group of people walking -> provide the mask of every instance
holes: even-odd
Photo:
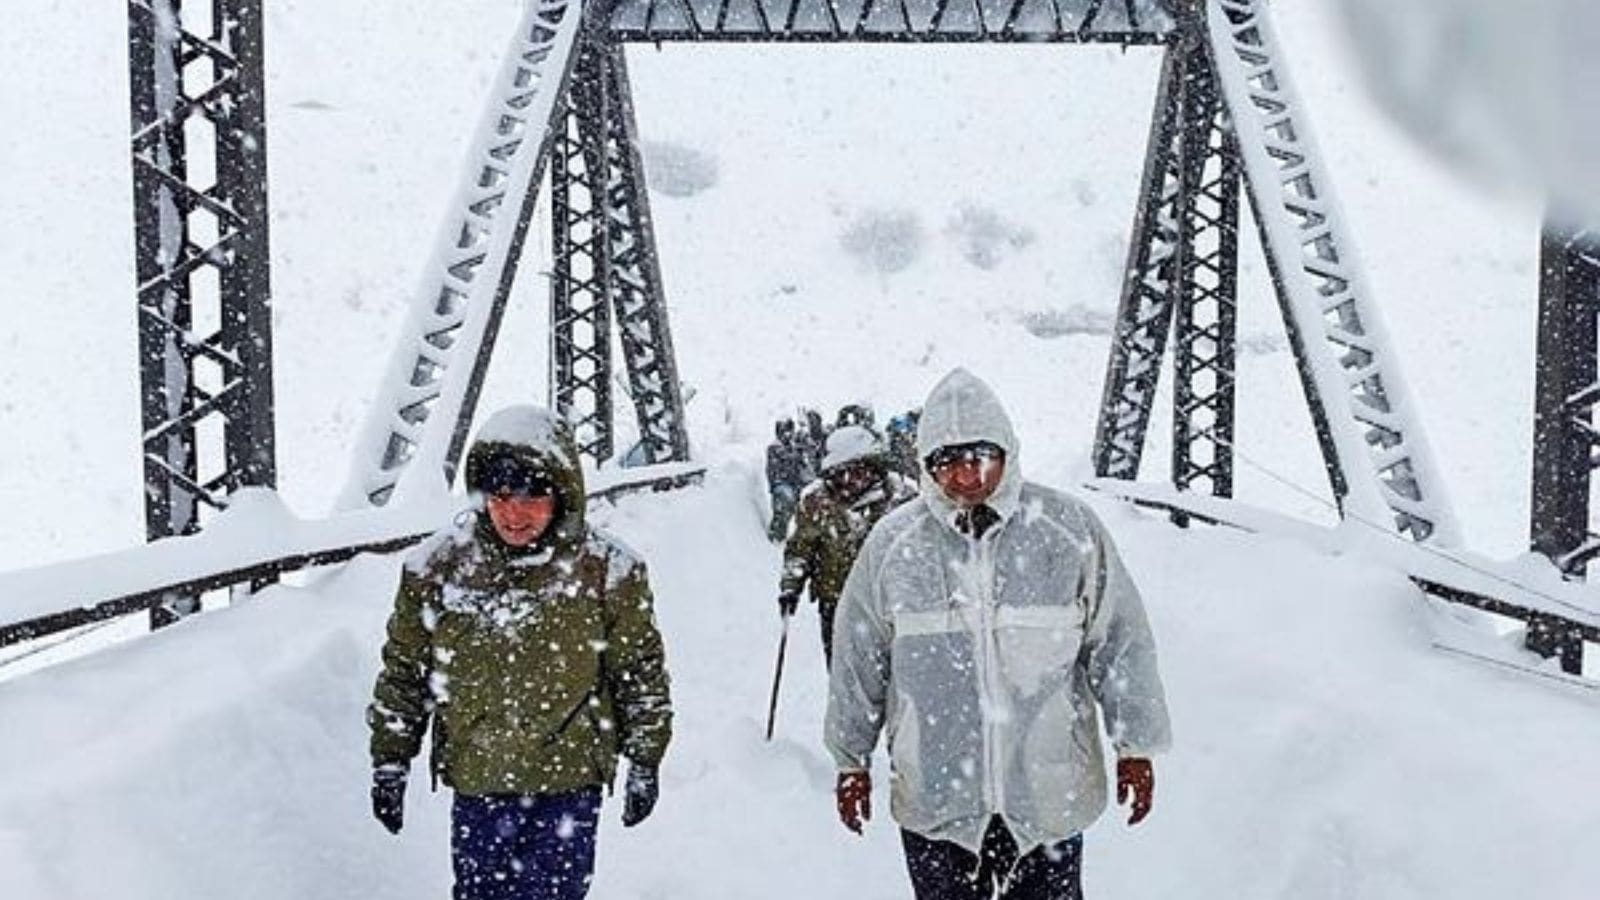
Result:
[[[826,434],[814,482],[797,492],[779,580],[779,613],[791,617],[805,594],[817,605],[830,684],[823,740],[837,768],[834,804],[842,826],[859,833],[872,815],[873,755],[881,737],[889,752],[891,813],[898,824],[913,892],[919,900],[1063,900],[1081,897],[1082,834],[1108,803],[1101,731],[1114,749],[1118,802],[1130,803],[1133,824],[1149,813],[1155,792],[1152,759],[1170,740],[1152,635],[1139,596],[1106,529],[1082,502],[1022,478],[1017,432],[991,388],[958,369],[932,389],[914,433],[915,478],[907,478],[869,420],[840,424]],[[369,717],[375,816],[393,832],[401,828],[408,770],[431,726],[430,775],[453,790],[452,848],[456,898],[583,898],[594,870],[594,837],[603,795],[624,757],[623,823],[635,826],[652,812],[673,723],[665,657],[644,562],[585,520],[582,475],[568,426],[542,410],[522,406],[492,416],[469,453],[464,478],[482,507],[472,519],[435,537],[414,555],[401,578]]]
[[[858,402],[840,407],[833,426],[825,425],[819,412],[805,408],[798,417],[785,417],[775,422],[775,441],[767,447],[765,471],[771,507],[768,535],[773,542],[781,542],[785,539],[805,488],[824,475],[831,463],[839,465],[839,454],[830,452],[828,441],[833,433],[842,429],[855,433],[862,430],[877,437],[874,414],[870,406]],[[906,436],[914,431],[916,411],[896,416],[889,424],[890,439],[897,447],[908,442]],[[889,457],[885,460],[914,482],[916,461],[903,454]]]

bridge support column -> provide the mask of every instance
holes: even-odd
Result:
[[[1600,395],[1596,328],[1600,321],[1600,234],[1551,226],[1542,237],[1539,322],[1537,342],[1530,538],[1532,549],[1550,558],[1568,576],[1581,578],[1593,553],[1590,531],[1590,483],[1597,443],[1593,412]]]
[[[682,393],[679,384],[622,45],[592,34],[584,35],[563,102],[564,113],[556,130],[551,166],[553,247],[551,389],[553,406],[573,423],[582,452],[601,463],[617,453],[612,380],[613,366],[612,328],[616,326],[639,432],[637,460],[646,463],[686,460],[689,452]]]
[[[609,42],[601,52],[603,136],[606,173],[605,205],[608,246],[607,287],[628,373],[628,389],[639,429],[639,460],[647,464],[689,460],[689,446],[684,405],[664,293],[623,45]]]
[[[1531,549],[1548,557],[1567,578],[1584,579],[1589,562],[1600,552],[1600,537],[1591,531],[1591,474],[1600,458],[1600,433],[1594,421],[1595,406],[1600,400],[1600,358],[1596,330],[1600,325],[1600,231],[1548,224],[1542,237],[1539,322],[1537,344],[1530,535]],[[1560,656],[1564,670],[1581,670],[1581,643],[1561,628],[1559,621],[1534,622],[1527,631],[1526,646],[1545,656]]]
[[[1232,494],[1237,286],[1237,246],[1241,176],[1239,150],[1217,85],[1209,48],[1198,30],[1168,51],[1151,129],[1140,202],[1106,379],[1094,450],[1096,473],[1103,477],[1137,479],[1169,334],[1175,343],[1172,479],[1179,488],[1190,489],[1200,483],[1217,497]]]
[[[133,184],[140,357],[146,532],[150,541],[198,531],[202,506],[222,508],[227,494],[242,486],[273,487],[276,479],[272,375],[262,0],[215,0],[184,13],[181,0],[129,0],[129,28]],[[174,596],[151,615],[157,627],[197,608],[196,596]]]
[[[1241,182],[1241,163],[1237,142],[1221,98],[1208,43],[1197,38],[1185,52],[1177,252],[1172,481],[1182,491],[1203,487],[1216,497],[1232,497],[1235,419],[1238,235]]]
[[[551,203],[553,274],[551,288],[551,375],[549,383],[553,407],[571,422],[581,452],[599,462],[613,457],[611,322],[606,286],[609,280],[610,257],[605,210],[606,173],[603,128],[602,50],[590,36],[581,36],[566,92],[561,99],[551,152]]]
[[[1167,50],[1147,145],[1145,168],[1104,386],[1093,452],[1096,476],[1133,480],[1138,477],[1165,350],[1171,328],[1176,271],[1181,181],[1180,154],[1184,66],[1181,52]]]

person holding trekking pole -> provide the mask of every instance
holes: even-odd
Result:
[[[863,425],[844,425],[830,433],[821,466],[821,478],[802,495],[793,528],[785,544],[778,602],[781,615],[788,617],[797,610],[801,593],[809,589],[810,598],[817,604],[825,664],[831,665],[833,622],[837,599],[860,547],[875,524],[891,510],[915,496],[911,485],[894,472],[879,438]]]

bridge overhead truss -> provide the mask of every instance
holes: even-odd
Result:
[[[665,463],[689,459],[687,428],[623,48],[629,42],[1105,43],[1156,47],[1165,54],[1094,447],[1097,474],[1131,481],[1139,476],[1163,367],[1173,371],[1171,480],[1181,489],[1230,497],[1233,486],[1238,241],[1243,199],[1249,200],[1332,490],[1343,516],[1422,545],[1458,545],[1454,516],[1262,0],[527,0],[470,153],[352,467],[342,505],[355,509],[447,487],[458,466],[543,181],[551,183],[550,402],[573,422],[584,454],[594,462]],[[129,0],[135,215],[148,532],[151,539],[196,531],[202,506],[223,506],[229,490],[275,482],[261,0]],[[1600,309],[1600,240],[1593,229],[1551,227],[1544,246],[1532,543],[1572,577],[1580,577],[1600,546],[1588,523],[1590,472],[1600,460],[1596,324]],[[1575,667],[1578,640],[1558,617],[1530,624],[1530,645]],[[636,443],[620,446],[613,393],[620,390],[633,405]]]
[[[1344,515],[1418,542],[1452,545],[1458,540],[1454,519],[1262,0],[599,0],[529,0],[474,140],[469,168],[450,207],[343,495],[347,507],[387,503],[419,478],[425,491],[447,485],[457,468],[543,181],[551,182],[550,400],[574,425],[584,453],[595,463],[687,460],[690,447],[623,50],[627,41],[1112,43],[1158,47],[1166,54],[1093,456],[1100,475],[1136,479],[1168,349],[1174,376],[1172,479],[1177,486],[1228,497],[1233,486],[1238,231],[1243,197],[1249,198],[1334,495]],[[204,39],[166,28],[180,0],[132,0],[134,35],[136,192],[139,198],[149,480],[163,529],[190,528],[185,510],[220,486],[271,482],[270,380],[265,253],[264,129],[259,112],[259,0],[217,0],[218,23]],[[197,190],[185,180],[179,124],[197,114],[219,124],[218,184]],[[185,428],[212,411],[240,424],[223,472],[209,482],[196,473]],[[217,338],[200,337],[191,328],[188,275],[207,266],[221,271],[225,305]],[[197,59],[213,64],[216,77],[205,91],[173,91],[171,77]],[[215,390],[184,387],[186,366],[213,361],[225,374]],[[637,443],[620,445],[613,392],[632,402]],[[219,221],[217,240],[198,243],[186,229],[201,212]]]

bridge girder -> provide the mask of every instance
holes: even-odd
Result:
[[[225,507],[227,494],[240,487],[273,487],[276,480],[261,0],[217,0],[183,9],[181,0],[129,0],[129,32],[133,186],[146,533],[149,541],[197,532],[204,507]],[[158,626],[196,607],[194,596],[175,596],[152,616]]]

